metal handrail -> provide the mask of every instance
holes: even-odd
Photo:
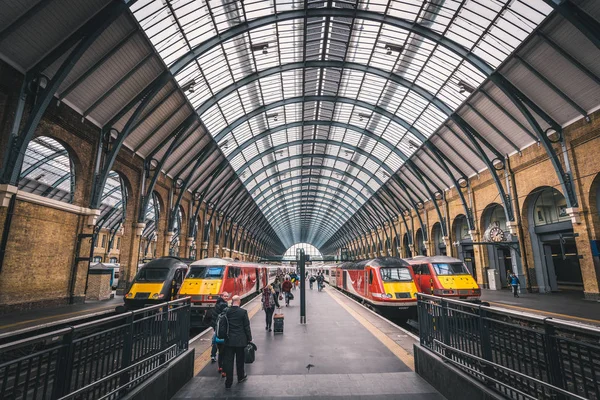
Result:
[[[57,400],[64,400],[68,399],[73,398],[78,395],[84,393],[88,391],[92,388],[110,380],[123,374],[134,368],[160,356],[173,350],[177,347],[177,345],[173,345],[168,348],[162,351],[135,363],[123,369],[117,371],[88,385],[83,387],[60,398]],[[101,398],[105,398],[125,388],[129,384],[119,386],[117,389],[115,389]],[[166,361],[150,371],[150,373],[160,368],[169,363],[172,359],[171,358],[164,360]]]
[[[452,351],[463,355],[473,359],[479,362],[508,372],[513,375],[517,375],[528,380],[530,380],[538,384],[546,387],[554,391],[578,400],[589,400],[587,399],[545,382],[530,376],[511,369],[496,363],[486,360],[482,358],[463,351],[454,347],[447,345],[436,339],[434,339],[434,343]],[[487,378],[501,385],[506,385],[505,383],[496,380],[479,371],[473,370],[474,372]],[[462,367],[463,365],[445,355],[441,355],[445,358]],[[534,399],[536,398],[524,393],[519,393],[521,394]],[[510,387],[510,390],[518,391],[518,390]]]

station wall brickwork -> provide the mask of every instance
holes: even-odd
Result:
[[[597,204],[597,189],[600,184],[600,158],[597,153],[600,146],[600,110],[589,116],[589,121],[582,119],[564,128],[565,146],[572,171],[579,207],[573,216],[578,222],[573,224],[573,228],[584,284],[584,294],[587,299],[600,299],[600,268],[591,251],[590,241],[600,239],[600,219]],[[519,241],[523,266],[526,270],[525,276],[532,291],[536,292],[539,288],[535,273],[536,263],[533,256],[532,243],[528,227],[528,213],[532,204],[532,194],[545,187],[551,187],[564,194],[558,178],[550,160],[542,146],[532,145],[518,154],[513,154],[508,159],[511,171],[508,177],[513,207],[516,214],[519,209],[515,231]],[[483,218],[485,209],[490,205],[502,203],[498,190],[490,173],[486,169],[469,180],[470,189],[462,189],[466,199],[472,209],[476,230],[472,234],[474,242],[482,242],[485,229]],[[458,217],[465,215],[464,207],[454,187],[445,192],[445,199],[437,200],[439,207],[446,216],[448,231],[446,243],[448,255],[458,256],[456,247],[452,244],[458,240],[455,236],[455,222]],[[427,245],[428,254],[435,254],[432,227],[440,220],[432,202],[428,201],[419,212],[427,229],[429,238]],[[484,268],[490,264],[487,246],[473,245],[478,282],[485,287],[487,283]],[[381,227],[368,238],[369,248],[363,249],[364,242],[354,241],[351,245],[351,249],[358,249],[358,257],[372,257],[371,239],[377,243],[381,240],[385,244],[386,236]],[[415,209],[405,216],[412,240],[411,253],[415,255],[417,239],[416,233],[420,226]],[[399,217],[396,222],[396,229],[400,238],[401,255],[404,256],[403,237],[408,231]],[[505,171],[500,171],[499,177],[506,191]],[[387,227],[388,236],[393,245],[394,234],[392,227]],[[555,148],[564,166],[561,146],[556,143]],[[393,249],[384,248],[385,254],[392,254]]]
[[[7,225],[8,206],[0,207],[0,238],[8,231],[6,250],[0,270],[0,314],[13,311],[81,302],[85,297],[88,260],[91,248],[91,239],[85,238],[80,239],[79,254],[85,261],[77,262],[75,252],[80,234],[93,234],[93,225],[89,225],[89,210],[93,180],[94,165],[100,134],[99,128],[87,120],[82,121],[81,116],[67,105],[52,102],[40,123],[35,136],[43,135],[59,141],[67,150],[74,164],[76,181],[73,207],[53,207],[40,201],[32,202],[17,196],[14,210]],[[125,285],[131,280],[144,256],[140,236],[136,235],[143,171],[143,159],[124,147],[119,154],[113,168],[125,181],[128,188],[127,210],[119,249],[115,250],[116,240],[112,251],[107,254],[106,249],[97,247],[91,253],[104,256],[107,263],[111,255],[117,255],[121,266],[120,284]],[[0,163],[4,155],[14,120],[16,107],[23,75],[0,60]],[[169,255],[169,243],[165,242],[168,235],[169,201],[174,190],[172,179],[161,173],[154,189],[160,205],[160,213],[157,225],[156,257]],[[180,237],[179,257],[189,256],[187,235],[192,198],[190,193],[186,193],[181,204],[183,215]],[[196,258],[201,258],[202,208],[199,215]],[[214,255],[214,226],[211,230],[211,244],[208,255]]]

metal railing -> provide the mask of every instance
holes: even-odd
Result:
[[[600,400],[600,328],[562,320],[547,318],[428,295],[418,294],[418,311],[420,343],[443,358],[506,397],[514,400],[529,399],[585,399]]]
[[[30,399],[34,400],[57,399],[117,399],[188,348],[190,308],[189,298],[186,298],[69,327],[0,345],[0,399]]]

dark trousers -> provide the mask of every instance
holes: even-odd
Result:
[[[267,328],[271,328],[273,317],[274,312],[275,308],[274,307],[270,307],[265,309],[266,319],[266,326]]]
[[[245,376],[244,363],[245,365],[245,347],[236,347],[224,346],[224,370],[226,374],[225,386],[231,386],[233,382],[233,369],[234,359],[235,357],[238,380]]]
[[[518,285],[511,285],[512,287],[514,297],[519,297],[518,292]]]

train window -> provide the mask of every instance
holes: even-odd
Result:
[[[141,282],[160,282],[165,281],[168,275],[170,270],[167,268],[142,268],[136,277],[136,281]]]
[[[428,264],[425,264],[418,266],[419,270],[419,274],[422,275],[430,275],[429,265]]]
[[[177,282],[177,283],[181,283],[183,280],[183,271],[182,269],[178,269],[175,273],[173,280]]]
[[[463,263],[437,263],[433,265],[437,275],[463,275],[470,274],[466,268]]]
[[[381,268],[380,271],[383,282],[390,281],[411,281],[412,279],[409,269],[405,267],[393,267],[389,268]]]
[[[206,269],[206,267],[202,266],[191,266],[187,278],[195,279],[199,279],[204,277]]]

